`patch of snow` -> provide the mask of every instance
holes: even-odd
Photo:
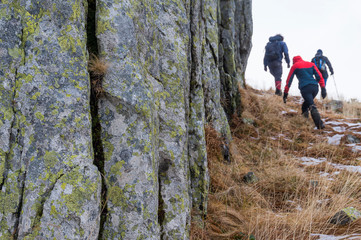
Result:
[[[352,152],[356,153],[361,152],[361,146],[356,146],[352,148]]]
[[[279,134],[278,137],[281,138],[281,137],[285,140],[290,141],[288,142],[292,142],[292,140],[288,138],[283,134]]]
[[[354,144],[346,144],[346,146],[348,146],[352,148],[352,152],[357,153],[357,152],[361,152],[361,146],[356,144],[357,143],[352,143]]]
[[[349,143],[351,144],[346,144],[346,146],[353,147],[354,147],[358,144],[354,143]]]
[[[342,122],[330,121],[325,122],[329,125],[340,125],[344,124],[344,122],[340,123]]]
[[[331,165],[337,169],[342,170],[348,170],[346,171],[361,173],[361,166],[355,166],[347,165],[337,164],[331,163]]]
[[[333,181],[334,179],[330,177],[332,175],[329,173],[325,172],[321,172],[319,173],[321,177],[325,177],[328,179],[326,180]]]
[[[293,109],[288,110],[290,111],[282,111],[281,114],[284,115],[290,113],[297,113],[299,112]]]
[[[344,122],[344,124],[348,125],[350,127],[361,127],[361,124],[360,123],[356,123]]]
[[[351,240],[355,240],[360,239],[361,235],[357,234],[348,235],[340,236],[329,235],[319,234],[311,234],[311,236],[315,236],[320,238],[317,240],[344,240],[346,239]]]
[[[304,102],[303,98],[300,98],[296,100],[296,103],[302,104]]]
[[[300,159],[303,163],[301,164],[308,166],[314,166],[326,161],[326,158],[320,158],[320,159],[309,157],[301,157]]]
[[[328,137],[328,144],[335,145],[339,145],[342,137],[345,135],[342,134],[337,134],[331,137]]]
[[[334,131],[339,132],[343,132],[347,129],[346,128],[342,126],[338,126],[336,127],[332,127]]]
[[[331,200],[329,199],[324,199],[322,200],[317,200],[316,202],[319,204],[327,203]]]
[[[347,118],[344,120],[350,120],[351,121],[355,120],[359,120],[359,118]]]

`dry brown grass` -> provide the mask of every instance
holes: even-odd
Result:
[[[336,234],[344,234],[361,233],[361,220],[345,227],[338,227],[329,223],[329,219],[337,212],[343,208],[351,206],[361,210],[361,187],[360,174],[343,171],[339,174],[335,174],[335,170],[330,163],[340,163],[350,165],[358,165],[357,154],[353,153],[346,145],[334,146],[321,139],[322,134],[327,134],[314,129],[312,120],[307,120],[300,116],[300,105],[289,101],[285,106],[281,97],[273,95],[273,91],[262,93],[249,87],[247,91],[242,90],[242,101],[245,111],[240,118],[234,117],[231,126],[233,141],[229,146],[234,160],[230,163],[223,162],[218,147],[222,141],[214,130],[208,127],[206,130],[207,144],[211,144],[207,148],[210,165],[211,185],[207,218],[201,224],[193,222],[192,227],[192,239],[250,239],[246,236],[254,236],[256,240],[317,239],[311,237],[309,233]],[[303,166],[297,158],[304,156],[319,158],[326,158],[327,162],[314,166]],[[246,184],[243,180],[243,176],[250,171],[254,172],[261,181],[251,184]],[[334,179],[331,181],[320,175],[320,171],[327,173]],[[243,117],[253,121],[243,121]],[[323,117],[327,114],[322,111]],[[296,99],[290,95],[290,99]]]
[[[349,101],[344,100],[341,100],[343,104],[343,106],[342,113],[336,113],[329,109],[326,109],[325,105],[326,105],[332,101],[332,99],[324,99],[326,100],[322,100],[322,104],[319,105],[321,110],[326,111],[330,117],[341,118],[356,118],[360,119],[361,117],[361,102],[355,99],[347,100]]]
[[[343,115],[346,117],[357,118],[361,118],[361,103],[358,101],[355,100],[351,101],[344,101],[343,107],[344,105],[343,111]]]
[[[104,76],[109,68],[109,64],[106,62],[104,58],[100,58],[92,53],[88,63],[88,67],[90,74],[91,82],[93,91],[94,91],[97,97],[101,96],[104,92],[102,85],[102,81]]]

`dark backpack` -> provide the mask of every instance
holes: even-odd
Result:
[[[266,53],[265,54],[266,59],[269,61],[271,61],[278,60],[280,56],[281,49],[280,42],[278,41],[274,41],[272,42],[268,42],[265,48]]]
[[[314,63],[319,70],[321,71],[325,71],[326,69],[326,67],[325,62],[322,57],[317,57],[314,59]]]

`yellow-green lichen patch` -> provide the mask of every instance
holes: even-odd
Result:
[[[17,187],[17,180],[19,176],[19,171],[16,171],[18,172],[8,174],[7,179],[4,185],[3,186],[3,191],[0,192],[0,203],[2,203],[2,207],[4,216],[7,216],[8,214],[12,214],[16,213],[18,206],[21,194],[21,192],[20,194],[21,189]]]
[[[136,194],[134,190],[135,186],[136,185],[131,185],[127,184],[122,188],[118,186],[112,186],[108,188],[108,198],[115,206],[122,207],[123,210],[130,207],[130,201],[129,196],[133,195],[136,196]]]
[[[47,151],[44,156],[44,160],[45,166],[47,169],[55,168],[54,167],[58,161],[58,153],[54,151],[49,152]]]
[[[11,109],[13,108],[9,108],[1,107],[0,110],[3,115],[3,120],[8,120],[9,122],[12,118],[14,114],[13,110]]]
[[[2,150],[0,148],[0,183],[2,183],[4,179],[4,174],[3,176],[5,169],[5,163],[6,153]]]
[[[54,115],[54,116],[59,114],[59,111],[57,109],[53,109],[55,110],[52,110],[51,114]]]
[[[98,182],[92,182],[87,176],[83,176],[80,172],[80,168],[78,167],[71,172],[62,177],[61,180],[63,181],[62,188],[64,183],[73,186],[71,194],[65,194],[64,191],[61,195],[61,199],[58,200],[58,204],[64,204],[68,208],[71,213],[76,213],[79,217],[84,210],[82,209],[84,202],[90,200],[95,192],[97,192]]]
[[[104,150],[104,157],[105,161],[110,161],[112,158],[114,150],[114,147],[112,143],[107,141],[103,140]]]
[[[122,160],[120,161],[119,161],[113,165],[111,166],[110,171],[111,175],[115,176],[119,176],[120,178],[121,174],[122,167],[125,163],[126,162]]]
[[[59,38],[58,36],[58,41],[61,48],[63,52],[66,52],[70,50],[74,53],[76,52],[76,46],[79,45],[81,46],[81,42],[80,44],[73,36],[79,34],[72,34],[73,32],[77,32],[78,30],[70,25],[67,25],[65,29],[61,30],[61,34]]]
[[[57,211],[55,206],[53,205],[52,204],[50,214],[54,216],[53,217],[57,218],[60,213]]]
[[[12,49],[8,49],[8,52],[10,56],[14,59],[18,59],[18,58],[22,59],[24,54],[24,50],[23,52],[20,48],[16,47]]]
[[[35,115],[35,117],[41,121],[43,121],[45,117],[44,116],[41,112],[36,112]]]
[[[32,100],[36,100],[40,95],[42,93],[39,92],[37,92],[34,94],[33,95],[31,98]]]

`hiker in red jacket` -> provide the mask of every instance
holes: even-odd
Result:
[[[287,99],[289,90],[291,86],[294,75],[296,75],[299,81],[299,88],[304,101],[302,105],[302,115],[307,118],[310,110],[313,121],[318,129],[323,129],[324,125],[322,121],[319,113],[314,103],[314,99],[318,93],[318,83],[321,88],[321,94],[322,98],[325,98],[327,94],[326,92],[324,79],[323,79],[322,75],[314,63],[305,61],[299,56],[295,56],[293,59],[293,64],[288,75],[286,85],[284,89],[284,94],[283,99],[285,103]]]

